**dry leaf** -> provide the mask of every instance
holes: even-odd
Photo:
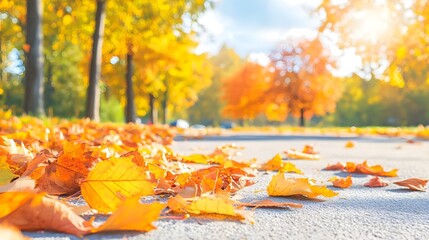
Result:
[[[101,226],[97,228],[92,230],[92,233],[121,230],[128,231],[137,231],[146,232],[152,230],[157,228],[151,224],[152,222],[158,219],[161,212],[167,205],[157,202],[146,204],[140,204],[140,196],[135,196],[125,200],[115,213],[112,214]]]
[[[82,195],[88,204],[93,208],[100,212],[105,213],[115,211],[126,198],[138,195],[141,196],[150,195],[154,193],[155,184],[148,181],[145,170],[133,163],[130,157],[123,157],[125,158],[120,158],[103,161],[98,163],[81,185],[81,189]]]
[[[356,169],[355,172],[358,172],[366,174],[381,176],[386,177],[396,177],[397,175],[397,169],[394,169],[390,171],[386,172],[381,165],[368,166],[367,163],[366,159],[363,163],[359,164],[356,165]]]
[[[261,166],[260,170],[273,171],[293,172],[300,174],[302,174],[302,171],[295,166],[294,164],[283,161],[280,155],[281,154],[276,154],[273,158]]]
[[[272,208],[302,208],[302,204],[293,203],[289,202],[279,202],[268,199],[263,199],[265,200],[253,201],[248,203],[244,202],[236,202],[236,204],[240,206],[253,207]]]
[[[202,154],[194,154],[187,156],[183,156],[182,159],[183,162],[194,163],[204,164],[208,164],[209,159],[206,155]]]
[[[193,198],[188,200],[178,195],[173,197],[168,200],[167,205],[171,211],[178,213],[185,213],[198,215],[205,214],[215,214],[226,215],[242,221],[247,220],[253,223],[253,220],[250,215],[250,212],[238,209],[234,205],[234,201],[225,196],[219,195],[215,195]]]
[[[10,168],[9,164],[7,162],[7,157],[5,156],[0,156],[0,186],[2,186],[10,183],[11,180],[17,177]]]
[[[330,164],[323,169],[324,170],[341,170],[341,171],[345,169],[345,165],[343,163],[339,162],[335,164]]]
[[[367,187],[384,187],[388,185],[388,183],[384,182],[380,177],[376,176],[375,176],[368,181],[370,182],[365,183],[364,186]]]
[[[310,154],[315,155],[319,153],[315,150],[315,149],[313,145],[307,145],[309,144],[305,145],[302,151],[302,152],[306,154]]]
[[[352,141],[348,141],[345,146],[345,148],[351,148],[355,147],[355,143]]]
[[[274,176],[268,186],[267,191],[270,196],[291,196],[300,195],[304,196],[308,198],[315,198],[319,196],[329,197],[333,197],[339,194],[329,189],[325,186],[318,186],[314,185],[310,182],[308,178],[285,178],[284,173],[280,172]]]
[[[294,150],[290,149],[292,150],[285,151],[286,156],[290,159],[301,160],[319,160],[320,158],[321,157],[317,154],[310,154],[302,152],[301,152]]]
[[[394,184],[406,187],[412,190],[419,191],[426,191],[426,185],[429,180],[422,179],[418,178],[411,178],[401,181],[394,182]]]
[[[351,175],[350,175],[345,178],[341,178],[335,177],[332,178],[328,181],[332,182],[332,183],[334,187],[343,188],[349,188],[352,184],[352,180]]]
[[[34,180],[27,176],[28,177],[21,177],[17,179],[10,183],[3,186],[0,186],[0,193],[7,192],[8,192],[29,191],[34,190],[35,186],[35,180]]]
[[[337,164],[325,166],[324,170],[340,170],[351,173],[356,172],[354,173],[359,173],[372,175],[388,177],[396,177],[397,175],[397,169],[393,169],[390,171],[384,171],[383,167],[380,165],[368,166],[366,159],[363,163],[357,164],[352,162],[348,162],[345,164],[338,162]]]
[[[81,236],[89,232],[92,228],[92,224],[77,215],[65,205],[59,201],[44,197],[44,193],[39,194],[22,192],[8,192],[0,195],[0,222],[6,222],[15,226],[22,230],[34,231],[37,230],[48,230]]]

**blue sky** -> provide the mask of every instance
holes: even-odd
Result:
[[[320,22],[316,16],[311,16],[311,12],[320,4],[321,0],[215,0],[215,8],[207,11],[200,19],[200,21],[206,29],[206,33],[202,34],[197,52],[208,52],[215,55],[220,48],[225,43],[243,57],[248,57],[249,60],[257,62],[264,65],[268,63],[268,56],[273,49],[281,42],[289,38],[295,38],[313,36],[317,33],[317,28]],[[348,50],[340,59],[337,70],[334,74],[343,76],[348,75],[360,65],[360,60],[352,51]]]
[[[291,35],[298,35],[307,34],[317,28],[318,22],[315,18],[310,16],[310,10],[317,6],[320,0],[307,0],[303,1],[297,0],[217,0],[215,8],[206,12],[201,18],[201,22],[208,31],[201,37],[202,43],[199,48],[199,51],[207,51],[211,53],[216,53],[220,46],[224,43],[233,48],[242,56],[246,56],[252,54],[268,53],[281,41]]]

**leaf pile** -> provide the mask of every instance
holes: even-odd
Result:
[[[252,179],[261,171],[277,171],[267,187],[267,196],[318,198],[330,198],[339,194],[324,186],[316,184],[316,181],[305,177],[295,178],[286,177],[288,173],[302,174],[301,170],[291,163],[283,160],[279,153],[262,165],[256,165],[256,159],[241,162],[236,159],[242,147],[230,144],[217,147],[212,153],[183,156],[174,152],[169,146],[175,134],[171,129],[161,126],[100,124],[86,120],[70,121],[53,119],[43,122],[37,118],[5,116],[0,122],[0,226],[15,235],[14,227],[27,231],[45,230],[61,232],[81,236],[100,232],[124,230],[146,232],[156,228],[151,224],[159,218],[184,219],[191,217],[214,217],[218,220],[230,219],[253,223],[253,212],[245,208],[301,208],[302,204],[287,202],[276,202],[269,199],[262,199],[248,203],[234,200],[234,193],[255,183]],[[378,176],[396,176],[397,169],[386,172],[380,165],[368,166],[366,161],[360,164],[350,162],[331,165],[324,169],[368,174]],[[306,145],[301,153],[290,149],[287,153],[287,158],[315,160],[321,158],[312,145]],[[91,219],[87,220],[79,215],[83,212],[67,203],[69,197],[81,197],[89,205],[80,207],[88,211]],[[416,179],[410,179],[394,183],[416,190],[423,191],[428,180]],[[344,188],[350,187],[352,183],[352,177],[331,179],[334,186]],[[109,218],[101,225],[96,227],[92,224],[98,213],[107,214]],[[371,180],[368,186],[382,186],[381,180]],[[167,196],[168,200],[162,202],[156,201],[158,195]],[[139,201],[145,197],[145,205]],[[18,234],[17,239],[22,237]]]

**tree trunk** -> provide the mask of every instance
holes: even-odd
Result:
[[[157,110],[155,106],[155,98],[153,94],[149,94],[149,108],[150,106],[149,120],[150,124],[156,124],[157,122],[157,116],[158,118]]]
[[[126,109],[126,121],[127,123],[132,122],[136,122],[135,102],[134,98],[133,83],[132,79],[133,73],[133,54],[130,50],[127,54],[127,63],[126,84],[126,88],[127,86],[126,93],[127,102]]]
[[[168,100],[169,96],[168,83],[166,86],[166,90],[164,96],[164,98],[162,104],[162,109],[164,114],[163,117],[163,123],[166,124],[167,124],[168,120]]]
[[[305,125],[304,112],[305,112],[304,108],[301,108],[300,111],[300,121],[299,125],[300,127],[304,127]]]
[[[100,93],[99,84],[101,69],[102,51],[103,37],[104,33],[105,11],[106,0],[97,0],[97,6],[95,22],[96,22],[95,28],[93,36],[93,41],[91,57],[89,83],[87,91],[86,116],[93,120],[98,121],[100,120],[99,114],[100,106]]]
[[[29,47],[29,50],[26,55],[25,85],[24,108],[25,113],[38,116],[44,116],[44,102],[43,100],[44,96],[43,92],[44,88],[43,83],[43,68],[44,70],[43,45],[42,20],[43,6],[42,0],[27,0],[27,11],[26,20],[27,24],[26,29],[26,43]]]

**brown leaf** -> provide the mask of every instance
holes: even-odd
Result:
[[[325,167],[323,170],[341,170],[341,171],[345,169],[345,165],[343,163],[339,162],[335,164],[331,164]]]
[[[426,185],[429,180],[422,179],[418,178],[411,178],[401,181],[394,182],[394,184],[406,187],[412,190],[419,191],[426,191]]]
[[[72,234],[78,236],[82,236],[90,231],[92,228],[91,222],[86,221],[75,213],[65,205],[59,201],[45,197],[43,193],[39,194],[22,192],[8,192],[0,195],[0,222],[6,222],[15,226],[22,230],[27,230],[31,231],[38,230],[48,230]],[[13,208],[8,207],[13,202]]]
[[[364,186],[367,187],[384,187],[388,185],[388,183],[384,182],[380,177],[376,176],[375,176],[368,181],[370,182],[365,183]]]

